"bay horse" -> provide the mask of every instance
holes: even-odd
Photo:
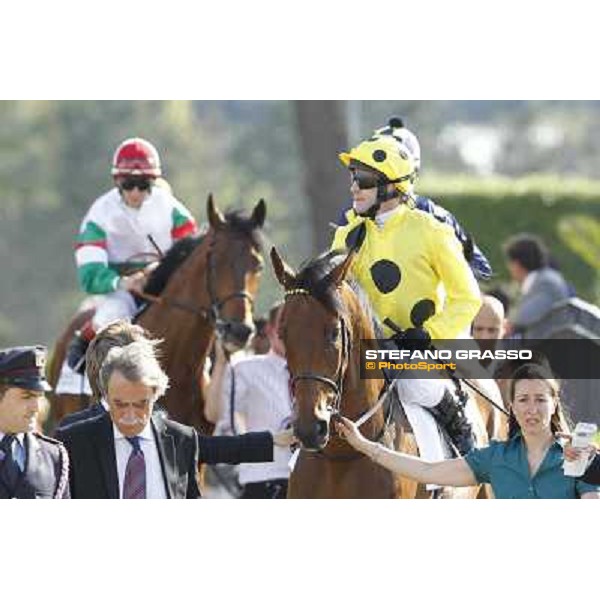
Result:
[[[376,323],[364,292],[345,280],[354,254],[344,256],[336,252],[328,252],[312,260],[296,274],[283,260],[275,248],[271,249],[271,259],[277,279],[285,291],[280,334],[285,344],[294,402],[294,433],[301,443],[301,449],[289,481],[288,498],[428,498],[433,496],[423,485],[395,475],[356,451],[331,427],[331,415],[337,412],[356,422],[361,419],[360,431],[367,439],[382,441],[404,453],[418,455],[418,450],[414,435],[406,417],[398,402],[391,403],[400,414],[386,425],[385,404],[380,398],[386,382],[382,379],[360,379],[360,340],[376,340]],[[443,497],[475,498],[480,490],[478,486],[467,488],[444,488]],[[483,422],[476,430],[478,446],[486,445],[488,439]]]
[[[266,219],[266,206],[263,199],[258,202],[249,216],[239,211],[230,211],[223,215],[209,194],[207,205],[209,228],[204,235],[179,240],[166,254],[148,280],[143,297],[151,301],[135,320],[155,338],[163,339],[161,363],[170,379],[170,387],[160,402],[174,420],[193,426],[203,432],[209,433],[213,427],[205,419],[203,413],[204,401],[200,382],[205,361],[215,335],[220,337],[226,349],[231,352],[245,347],[254,331],[253,307],[263,266],[261,230]],[[52,398],[54,421],[59,422],[62,417],[89,404],[89,397],[59,395]],[[56,385],[70,336],[64,334],[54,350],[49,375],[51,385]],[[76,318],[70,327],[73,331],[80,319]]]

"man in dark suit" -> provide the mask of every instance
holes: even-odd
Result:
[[[124,498],[135,499],[158,498],[200,498],[196,477],[198,460],[198,438],[193,428],[171,421],[160,413],[152,413],[157,399],[163,395],[168,385],[168,378],[161,368],[154,353],[154,347],[141,340],[120,348],[112,348],[100,370],[100,388],[108,406],[108,412],[59,430],[56,435],[64,442],[71,457],[70,485],[72,498]]]
[[[124,497],[124,477],[120,480],[119,475],[113,422],[109,413],[73,425],[57,432],[72,458],[70,482],[72,498],[101,499],[116,499]],[[159,497],[173,499],[192,499],[200,497],[196,476],[198,448],[197,438],[193,429],[166,419],[160,413],[149,418],[150,431],[155,441],[158,458],[158,469],[154,468],[162,485],[162,494],[155,496],[147,489],[139,496],[144,498]],[[133,445],[130,452],[135,452]]]
[[[22,347],[0,350],[0,499],[13,498],[33,499],[38,498],[69,498],[68,474],[69,470],[68,455],[63,445],[59,442],[35,432],[40,401],[43,397],[43,393],[51,389],[45,378],[44,372],[46,349],[40,346]]]
[[[149,338],[149,334],[141,326],[121,320],[108,325],[99,332],[90,344],[86,353],[86,372],[93,394],[92,403],[88,408],[68,415],[59,423],[56,433],[60,437],[60,431],[76,423],[107,414],[107,406],[99,386],[99,375],[100,369],[108,353],[112,348],[125,346],[134,342],[143,342],[149,346],[149,350],[157,348],[160,342]],[[274,445],[289,446],[291,438],[290,432],[279,432],[272,435],[269,431],[248,433],[240,436],[206,436],[198,433],[199,461],[206,464],[218,464],[222,463],[237,464],[244,462],[269,462],[273,460]],[[157,401],[154,405],[154,413],[163,411]],[[165,419],[167,414],[161,413],[161,419]]]

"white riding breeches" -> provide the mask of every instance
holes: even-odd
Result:
[[[98,308],[92,320],[93,327],[96,332],[110,323],[122,319],[131,320],[137,310],[136,302],[131,294],[124,290],[119,290],[106,295]]]
[[[419,405],[428,408],[435,407],[442,399],[446,389],[453,391],[451,382],[439,378],[425,379],[420,378],[415,374],[411,373],[406,377],[400,378],[396,383],[400,396],[404,401]]]

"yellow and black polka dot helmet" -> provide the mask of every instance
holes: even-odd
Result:
[[[359,144],[348,152],[341,153],[339,157],[342,163],[349,168],[363,165],[380,173],[403,194],[410,194],[413,190],[413,186],[416,175],[415,161],[409,149],[404,144],[393,137],[388,135],[373,137]]]

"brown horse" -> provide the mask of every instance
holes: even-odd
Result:
[[[245,347],[254,331],[252,310],[263,265],[260,230],[266,218],[266,207],[263,200],[259,201],[249,217],[235,210],[222,215],[210,195],[207,204],[207,211],[210,227],[204,236],[183,239],[170,249],[150,278],[146,287],[146,299],[152,300],[146,309],[137,317],[136,322],[148,330],[153,337],[163,339],[162,351],[162,365],[170,379],[170,387],[161,402],[172,418],[207,432],[211,429],[203,414],[204,403],[200,381],[205,360],[215,335],[219,336],[228,350],[233,351]],[[69,336],[63,335],[53,354],[53,366],[50,372],[51,384],[56,384]],[[73,409],[69,399],[58,396],[53,399],[55,423]]]
[[[290,479],[288,496],[292,498],[422,498],[432,497],[423,485],[398,477],[351,448],[331,427],[331,415],[337,411],[355,422],[362,419],[361,432],[370,440],[379,440],[405,453],[416,455],[418,451],[414,436],[404,413],[396,401],[390,405],[399,414],[388,421],[384,402],[379,399],[385,383],[383,379],[360,379],[360,340],[374,340],[376,336],[372,314],[362,291],[344,280],[352,259],[352,254],[344,258],[331,252],[311,261],[297,275],[282,259],[274,247],[271,258],[276,276],[287,294],[281,320],[281,335],[285,343],[295,400],[294,417],[294,431],[303,446]],[[444,489],[444,497],[476,497],[479,488]],[[487,444],[487,436],[483,426],[477,430],[478,446]]]

